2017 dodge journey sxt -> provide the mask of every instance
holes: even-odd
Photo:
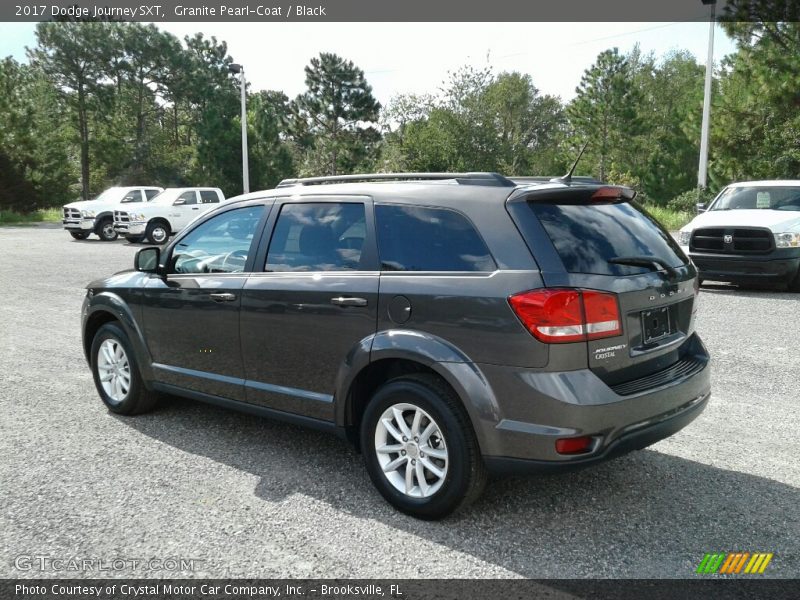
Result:
[[[702,411],[710,396],[709,356],[695,329],[697,271],[669,234],[634,203],[631,189],[568,179],[517,183],[494,173],[341,176],[284,181],[277,189],[240,196],[199,218],[164,248],[145,248],[137,254],[135,268],[89,284],[83,308],[83,343],[100,397],[113,413],[134,414],[150,410],[163,392],[338,432],[363,452],[369,476],[381,494],[399,510],[426,519],[441,518],[478,497],[490,472],[522,472],[583,466],[652,444],[684,427]]]

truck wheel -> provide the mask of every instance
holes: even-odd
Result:
[[[158,395],[145,387],[133,352],[126,334],[117,323],[107,323],[100,328],[93,339],[91,350],[91,367],[96,388],[103,402],[112,412],[125,415],[139,414],[151,410],[157,401]]]
[[[391,380],[380,387],[367,406],[362,420],[360,436],[367,470],[373,483],[386,500],[402,512],[426,520],[440,519],[468,505],[480,495],[486,482],[486,471],[470,421],[459,400],[448,386],[432,375],[410,375]]]
[[[72,237],[77,240],[84,240],[88,238],[89,234],[90,233],[84,232],[69,232]]]
[[[148,224],[145,235],[149,242],[156,245],[160,245],[165,243],[169,237],[170,233],[168,226],[163,221],[156,221]]]
[[[113,228],[113,219],[110,217],[105,217],[98,224],[95,231],[96,233],[102,241],[113,241],[117,239],[118,233]]]

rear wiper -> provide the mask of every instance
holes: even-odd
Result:
[[[676,280],[679,275],[677,270],[664,260],[656,257],[648,256],[626,256],[622,257],[614,257],[608,260],[608,263],[624,265],[648,267],[656,271],[665,270],[670,280]]]

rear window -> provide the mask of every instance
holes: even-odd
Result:
[[[548,234],[568,272],[623,276],[648,272],[646,267],[613,264],[608,262],[611,258],[639,256],[659,258],[675,268],[686,264],[685,256],[669,233],[654,219],[641,209],[627,202],[600,204],[556,204],[537,201],[528,203]]]

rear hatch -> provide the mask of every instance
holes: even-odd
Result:
[[[619,394],[625,395],[667,383],[700,367],[693,358],[698,342],[692,340],[696,302],[696,270],[669,233],[658,222],[632,201],[634,193],[626,188],[606,186],[565,186],[558,184],[518,191],[509,198],[507,207],[536,259],[547,289],[583,290],[582,310],[587,334],[583,340],[559,345],[585,348],[587,366]],[[591,312],[604,315],[592,320]]]

